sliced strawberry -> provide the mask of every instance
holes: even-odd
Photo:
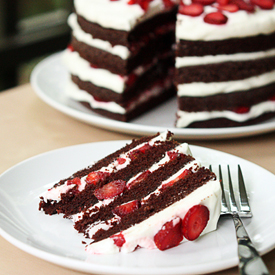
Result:
[[[171,186],[176,182],[181,179],[182,179],[188,175],[190,171],[186,169],[186,170],[183,171],[179,176],[163,185],[163,188],[168,188],[166,187]]]
[[[254,12],[255,10],[254,5],[251,4],[251,3],[243,1],[244,0],[231,0],[231,3],[236,4],[239,8],[241,10],[246,10],[248,12]]]
[[[135,82],[137,78],[137,75],[133,73],[131,75],[130,73],[127,77],[127,78],[126,82],[127,86],[132,86]]]
[[[148,144],[146,144],[141,147],[137,149],[130,152],[129,155],[130,159],[133,160],[137,158],[140,153],[145,153],[147,149],[148,150],[151,146]]]
[[[148,170],[146,171],[141,174],[134,180],[127,185],[128,190],[129,189],[132,188],[132,187],[137,185],[143,181],[149,174],[150,174],[152,173]]]
[[[203,5],[202,5],[198,3],[193,3],[189,5],[180,5],[178,11],[180,14],[187,15],[194,17],[201,15],[203,13],[204,9]]]
[[[225,5],[229,4],[230,0],[217,0],[216,2],[220,5]]]
[[[113,239],[115,245],[119,247],[122,247],[125,242],[125,239],[122,233],[120,233],[118,234],[111,236],[112,240]]]
[[[220,10],[231,12],[231,13],[236,12],[240,9],[239,8],[236,4],[233,4],[229,3],[231,4],[221,5],[217,6],[217,9]]]
[[[171,160],[172,160],[176,159],[179,155],[179,153],[174,151],[168,151],[167,154]]]
[[[196,205],[189,209],[182,222],[182,233],[186,239],[192,241],[198,238],[206,226],[208,222],[209,218],[209,211],[207,207],[203,205]]]
[[[176,5],[172,2],[174,1],[168,0],[163,0],[163,1],[165,8],[170,8],[174,6]]]
[[[140,205],[141,205],[139,200],[135,200],[118,206],[115,209],[114,208],[112,212],[117,215],[121,217],[122,217],[132,212],[140,207]]]
[[[125,163],[126,161],[126,159],[125,158],[121,158],[121,157],[117,159],[118,164],[121,165]]]
[[[152,147],[147,143],[146,144],[139,148],[138,150],[143,153],[146,153],[144,152],[150,148]]]
[[[74,50],[73,46],[70,44],[67,46],[68,49],[73,52]]]
[[[274,0],[251,0],[251,3],[256,5],[260,7],[261,9],[270,10],[268,9],[273,9],[274,2],[272,1]]]
[[[116,180],[111,182],[95,190],[94,193],[95,197],[100,200],[106,199],[110,199],[122,193],[125,187],[126,183],[125,181],[121,180]]]
[[[218,11],[219,12],[214,12],[207,14],[204,18],[204,22],[211,24],[219,25],[226,24],[226,23],[228,19],[224,14]]]
[[[182,222],[180,218],[175,218],[175,219],[165,223],[162,227],[154,237],[154,241],[158,249],[163,251],[172,247],[178,246],[183,239],[183,236],[181,230],[181,224]]]
[[[206,5],[210,5],[214,3],[216,1],[214,0],[192,0],[192,3],[197,3],[205,6]]]
[[[87,184],[91,184],[95,185],[100,181],[105,180],[109,175],[109,173],[107,172],[97,171],[96,171],[89,173],[87,176],[85,182],[86,180]]]
[[[239,107],[233,110],[233,112],[240,114],[248,113],[250,109],[249,107],[241,106],[243,107]]]
[[[77,177],[72,179],[67,181],[67,185],[71,185],[74,184],[79,186],[81,183],[81,182],[80,178]]]

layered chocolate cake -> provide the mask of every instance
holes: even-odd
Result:
[[[150,137],[144,137],[138,140],[134,140],[129,144],[92,165],[57,183],[41,197],[39,208],[47,214],[62,214],[73,221],[75,229],[86,237],[86,250],[90,253],[102,254],[101,253],[131,252],[140,247],[150,249],[156,248],[163,250],[176,246],[182,242],[195,240],[200,236],[216,229],[218,219],[220,214],[221,192],[219,182],[211,171],[200,165],[191,154],[188,144],[180,144],[173,140],[170,131]]]
[[[71,76],[67,90],[68,95],[99,114],[121,121],[128,121],[142,114],[175,95],[177,90],[178,106],[175,106],[176,128],[190,127],[195,128],[244,126],[267,120],[275,115],[275,13],[274,0],[133,0],[74,0],[75,9],[68,21],[72,29],[72,40],[63,57]],[[176,61],[174,57],[176,38]],[[174,73],[176,62],[176,76]],[[175,121],[171,121],[172,127]]]
[[[275,12],[273,0],[262,1],[258,0],[216,0],[195,0],[191,2],[182,0],[177,17],[176,35],[177,39],[176,76],[178,95],[177,127],[230,127],[254,124],[275,116]]]
[[[67,89],[69,96],[81,102],[95,112],[116,120],[127,121],[141,114],[175,95],[176,91],[173,83],[174,65],[174,54],[172,47],[175,42],[175,26],[177,7],[172,0],[137,1],[121,0],[117,1],[105,0],[74,0],[75,12],[69,16],[68,22],[72,30],[72,41],[65,53],[64,61],[71,75],[70,83]]]

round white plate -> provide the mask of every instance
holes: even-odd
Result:
[[[132,253],[126,254],[121,253],[110,255],[88,255],[84,250],[83,237],[74,230],[71,221],[63,218],[59,215],[48,216],[38,210],[39,196],[56,182],[89,165],[92,161],[97,160],[122,147],[128,141],[110,141],[105,142],[85,144],[68,147],[42,154],[24,161],[13,167],[0,176],[0,234],[11,243],[23,250],[35,256],[58,265],[84,272],[92,272],[102,274],[170,274],[200,274],[217,271],[231,267],[238,264],[236,238],[232,218],[223,216],[219,221],[218,230],[203,236],[196,241],[184,243],[177,247],[165,251],[140,249]],[[245,219],[244,223],[257,249],[263,254],[273,249],[275,245],[275,176],[261,167],[237,157],[217,151],[197,146],[190,146],[194,156],[205,165],[212,163],[215,169],[217,163],[223,164],[227,163],[232,166],[232,174],[236,171],[236,163],[241,164],[254,216],[252,219]]]
[[[174,127],[176,107],[177,106],[176,97],[149,112],[130,122],[123,122],[117,121],[103,117],[91,111],[84,107],[79,103],[67,97],[64,92],[69,75],[62,63],[61,53],[57,53],[47,58],[38,64],[33,71],[31,77],[31,83],[38,96],[49,105],[68,115],[86,123],[107,129],[124,133],[139,135],[152,135],[158,132],[162,132],[168,129],[175,134],[175,138],[188,139],[211,139],[234,138],[261,134],[275,130],[275,119],[259,124],[251,126],[228,128],[205,129],[193,128],[180,129]]]

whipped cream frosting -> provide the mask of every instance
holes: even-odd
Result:
[[[164,5],[162,0],[154,0],[149,3],[148,11],[147,9],[146,13],[138,4],[131,5],[127,4],[129,0],[110,1],[111,0],[75,0],[74,3],[76,12],[83,17],[88,21],[101,25],[102,27],[120,30],[128,31],[134,28],[138,24],[143,21],[152,17],[157,14],[166,9]]]
[[[206,120],[218,118],[227,118],[234,121],[240,122],[244,122],[251,119],[255,118],[265,113],[271,112],[275,112],[275,101],[273,101],[269,100],[269,101],[262,102],[251,107],[249,111],[249,112],[241,114],[226,110],[222,111],[217,111],[205,112],[207,111],[199,112],[187,112],[180,110],[177,111],[177,114],[178,118],[176,123],[176,127],[186,127],[193,122]]]
[[[188,40],[194,40],[192,41],[201,40],[206,41],[217,40],[221,40],[233,38],[239,38],[259,35],[260,34],[270,34],[275,32],[275,9],[269,10],[263,10],[256,7],[256,11],[253,13],[249,13],[246,11],[242,10],[232,13],[224,11],[223,12],[228,18],[227,24],[222,25],[218,25],[208,24],[203,21],[203,17],[208,13],[217,11],[217,9],[213,7],[209,6],[205,6],[205,10],[203,14],[199,16],[193,17],[181,14],[177,14],[176,35],[177,39]],[[185,2],[191,2],[189,1],[182,1]]]

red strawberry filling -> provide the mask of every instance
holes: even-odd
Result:
[[[81,183],[81,182],[80,178],[77,177],[72,179],[67,181],[67,185],[71,185],[74,184],[79,186]]]
[[[102,181],[106,179],[109,175],[109,173],[107,172],[96,171],[89,173],[86,178],[86,180],[85,180],[87,184],[91,184],[95,185],[100,181]]]
[[[239,107],[233,110],[233,112],[240,114],[244,114],[249,112],[250,110],[250,108],[245,106],[240,106],[242,107]]]
[[[143,181],[149,174],[150,174],[152,173],[148,170],[146,171],[141,174],[134,180],[127,185],[128,190],[129,189],[132,188],[132,187],[137,185]]]
[[[115,209],[114,208],[112,212],[117,215],[121,217],[122,217],[132,212],[140,207],[140,201],[136,200],[117,206]]]
[[[110,199],[122,193],[124,190],[126,183],[125,181],[121,180],[116,180],[111,182],[95,190],[94,193],[95,197],[100,200],[106,199]]]
[[[185,178],[190,172],[190,171],[186,169],[187,170],[185,170],[179,175],[174,179],[164,184],[162,188],[166,188],[173,185],[173,184],[181,179]]]
[[[226,24],[226,23],[228,19],[224,14],[218,11],[219,12],[214,12],[207,14],[204,18],[204,22],[211,24],[219,25]]]
[[[125,242],[125,239],[122,233],[119,233],[119,234],[111,236],[111,237],[113,240],[115,245],[119,247],[122,247]]]
[[[190,241],[192,241],[198,238],[206,226],[208,222],[209,218],[209,211],[207,207],[203,205],[196,205],[189,209],[182,222],[182,233],[184,237]]]

